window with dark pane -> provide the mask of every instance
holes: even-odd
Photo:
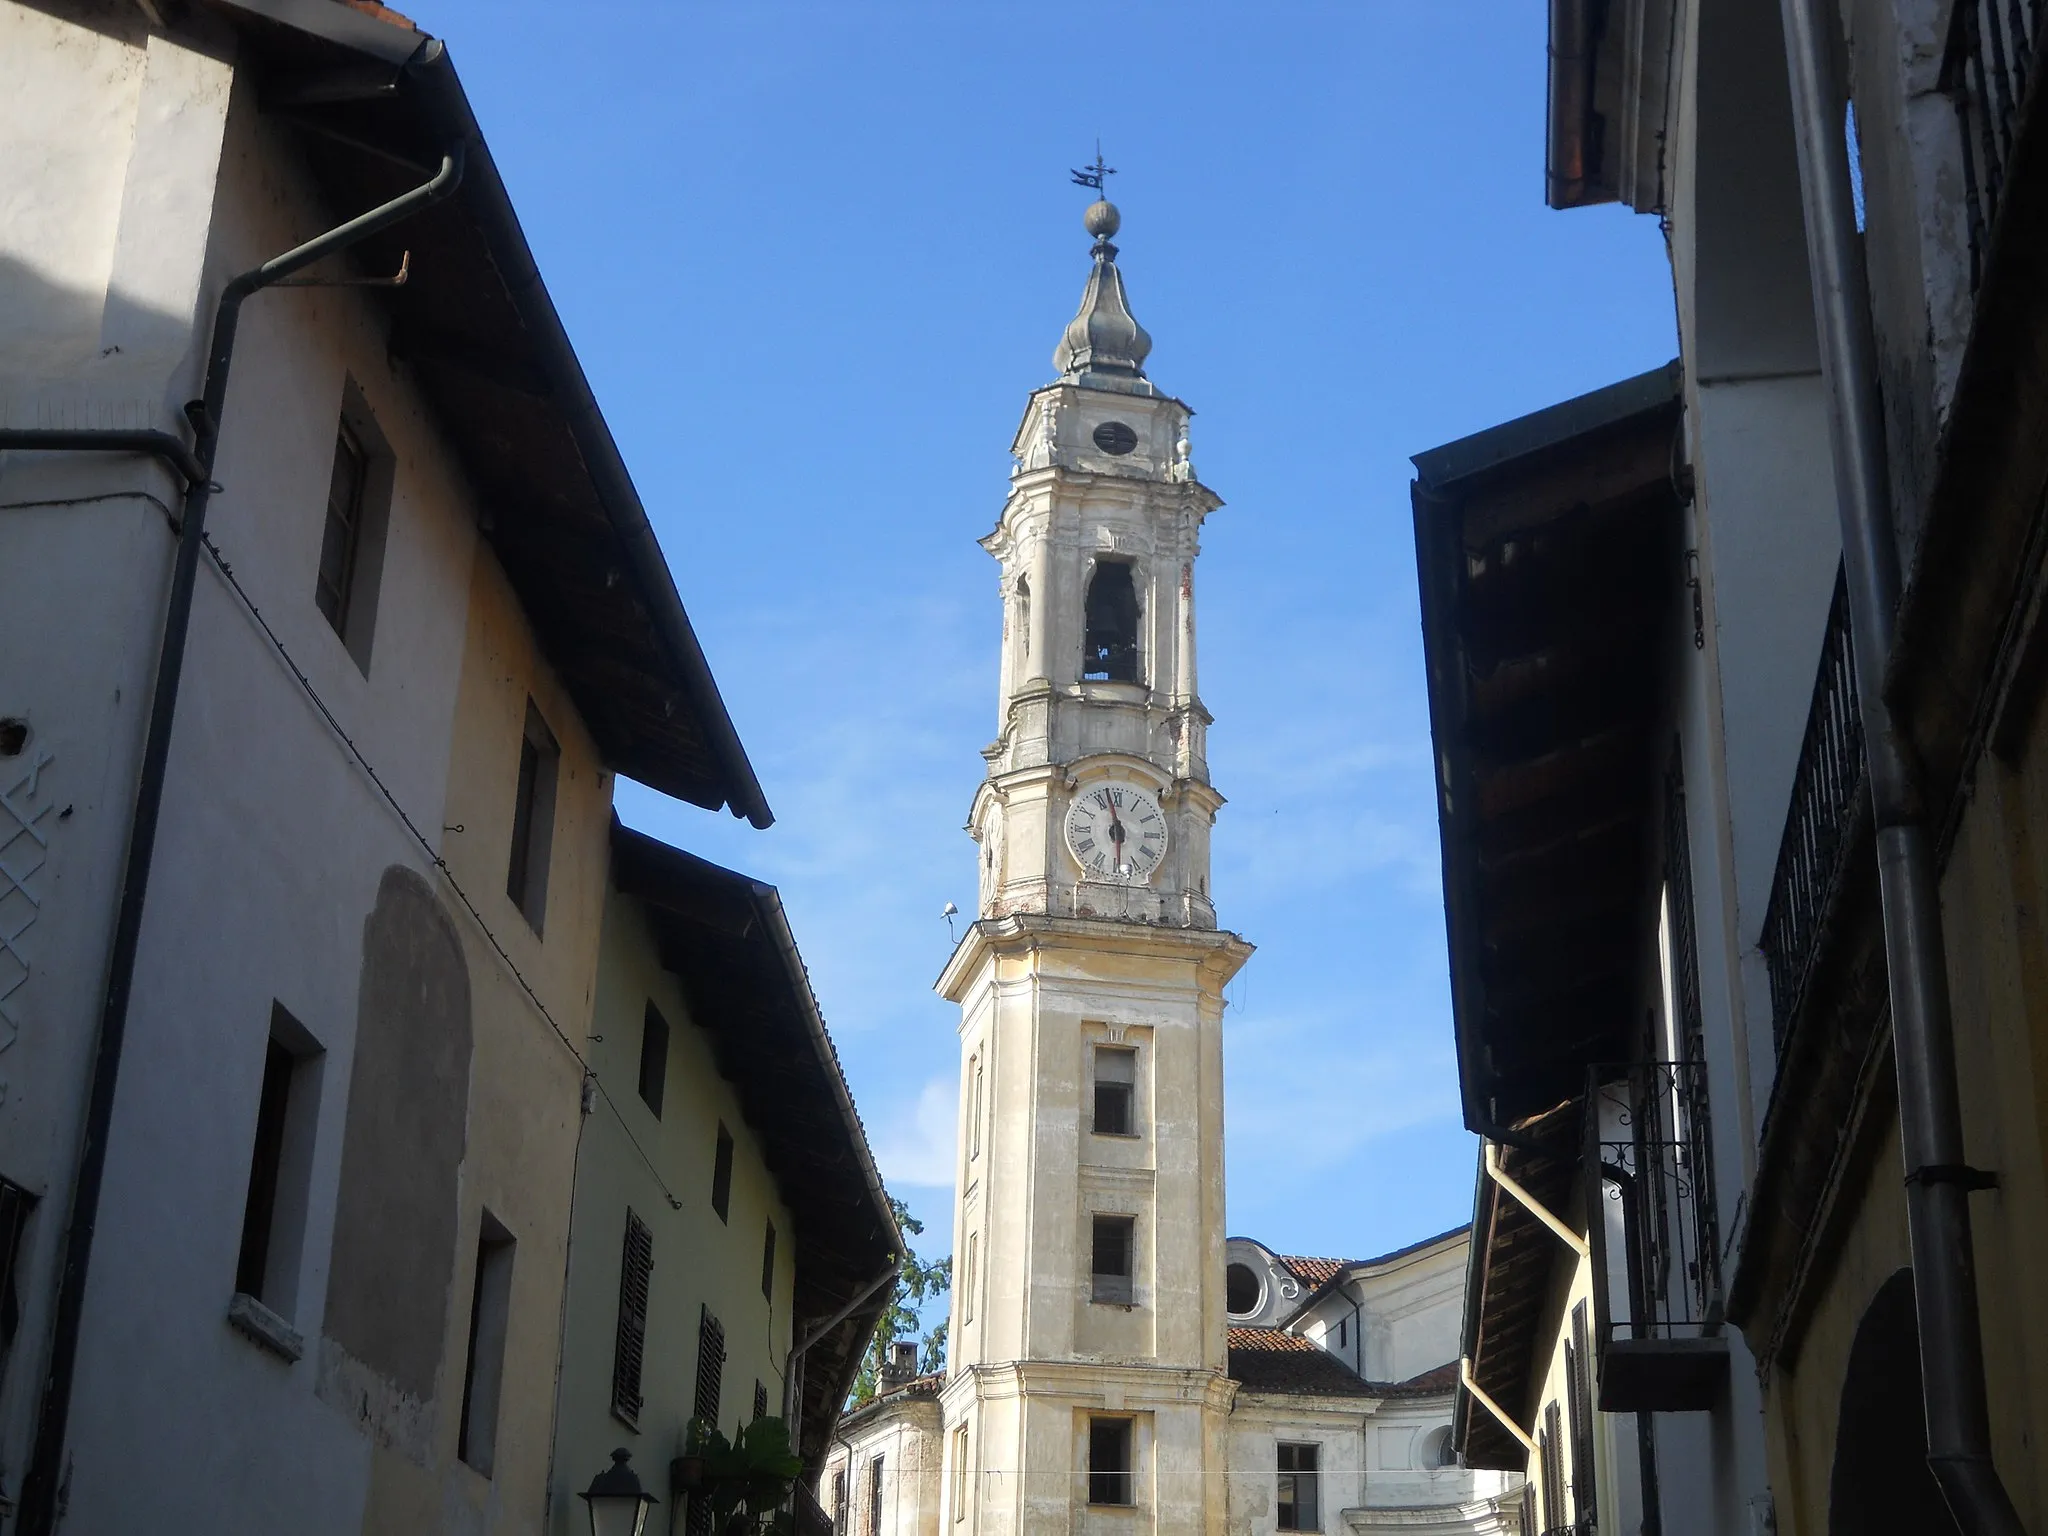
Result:
[[[832,1494],[831,1516],[833,1531],[843,1536],[846,1531],[848,1507],[848,1490],[847,1471],[841,1470],[834,1473],[831,1486]]]
[[[1283,1444],[1277,1446],[1277,1525],[1279,1530],[1312,1532],[1320,1530],[1318,1446],[1310,1444]]]
[[[777,1236],[775,1225],[771,1221],[766,1224],[763,1244],[761,1286],[763,1296],[772,1302],[773,1297]]]
[[[534,704],[529,699],[520,744],[506,890],[536,934],[543,930],[554,818],[560,748]]]
[[[1097,1417],[1090,1419],[1087,1468],[1088,1502],[1092,1505],[1127,1506],[1134,1504],[1133,1445],[1133,1424],[1129,1418]]]
[[[768,1411],[768,1395],[766,1385],[758,1379],[754,1382],[753,1401],[753,1418],[757,1420],[766,1416]]]
[[[295,1302],[297,1271],[303,1242],[318,1102],[320,1046],[296,1019],[273,1002],[260,1088],[235,1281],[236,1291],[258,1300],[280,1316],[289,1316]]]
[[[324,512],[315,587],[315,602],[363,674],[368,674],[395,470],[392,455],[354,379],[345,381]]]
[[[723,1223],[728,1219],[734,1155],[734,1139],[721,1121],[717,1129],[711,1201],[714,1212]]]
[[[18,1329],[21,1314],[18,1270],[22,1240],[29,1217],[37,1202],[37,1197],[25,1187],[0,1176],[0,1362],[5,1360]]]
[[[316,590],[316,603],[337,634],[345,637],[348,605],[358,552],[369,469],[369,458],[355,430],[344,420],[339,424],[328,494]]]
[[[1112,1047],[1096,1047],[1095,1052],[1093,1131],[1098,1134],[1122,1136],[1135,1135],[1136,1050]]]
[[[880,1536],[883,1504],[884,1456],[877,1455],[871,1459],[868,1466],[867,1489],[867,1536]]]
[[[669,1026],[651,1000],[645,1006],[640,1054],[638,1090],[640,1097],[657,1118],[662,1115],[669,1045]]]
[[[1135,1219],[1131,1216],[1097,1214],[1092,1219],[1092,1301],[1127,1305],[1132,1304]]]
[[[1138,605],[1131,564],[1121,561],[1100,561],[1090,579],[1085,604],[1085,635],[1082,673],[1085,680],[1130,682],[1138,680]]]
[[[612,1399],[612,1411],[628,1425],[638,1428],[638,1417],[643,1401],[641,1389],[652,1262],[652,1232],[630,1209],[626,1216],[616,1328]]]
[[[515,1242],[509,1231],[487,1210],[480,1213],[471,1313],[457,1451],[461,1460],[485,1476],[492,1476],[510,1312],[510,1300]]]

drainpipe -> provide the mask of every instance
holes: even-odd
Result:
[[[201,399],[186,406],[196,434],[186,495],[119,899],[63,1260],[56,1293],[50,1357],[42,1385],[35,1438],[24,1480],[19,1530],[26,1536],[49,1536],[56,1524],[75,1365],[110,1128],[192,604],[232,356],[242,303],[253,294],[454,194],[464,173],[464,150],[458,143],[428,182],[228,281],[217,307]],[[106,441],[139,434],[43,434],[0,435],[0,448],[97,448],[160,451],[160,445]],[[77,441],[25,441],[55,435]]]
[[[892,1261],[890,1268],[865,1287],[835,1313],[805,1331],[793,1344],[787,1358],[785,1370],[785,1421],[792,1424],[801,1409],[801,1376],[804,1357],[814,1345],[886,1286],[900,1278],[900,1262]]]
[[[2024,1527],[1993,1463],[1968,1197],[1989,1178],[1966,1164],[1935,862],[1910,746],[1891,718],[1883,690],[1900,588],[1899,561],[1888,501],[1882,412],[1862,250],[1854,227],[1840,93],[1833,75],[1832,7],[1824,0],[1780,0],[1816,318],[1828,395],[1831,441],[1877,850],[1922,1368],[1929,1464],[1966,1536],[2023,1536]]]

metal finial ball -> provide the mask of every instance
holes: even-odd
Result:
[[[1084,227],[1089,234],[1099,239],[1107,239],[1114,236],[1120,228],[1120,213],[1114,204],[1099,198],[1084,211]]]

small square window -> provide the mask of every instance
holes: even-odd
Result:
[[[1094,1100],[1093,1129],[1096,1134],[1122,1136],[1135,1135],[1134,1107],[1136,1076],[1136,1050],[1103,1046],[1094,1050]]]
[[[1135,1504],[1132,1448],[1133,1428],[1131,1419],[1098,1417],[1090,1419],[1087,1479],[1089,1505],[1128,1506]]]
[[[1091,1299],[1096,1302],[1129,1305],[1133,1302],[1134,1245],[1135,1218],[1128,1216],[1097,1214],[1092,1220],[1092,1280]]]

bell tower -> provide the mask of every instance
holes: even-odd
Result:
[[[1152,340],[1131,313],[1117,259],[1118,209],[1101,199],[1085,210],[1093,260],[1080,306],[1053,355],[1058,378],[1032,394],[1014,438],[1010,496],[983,546],[998,561],[1004,617],[997,734],[968,818],[980,865],[979,910],[937,985],[961,1010],[960,1159],[946,1411],[946,1529],[967,1536],[1050,1536],[1094,1530],[1223,1534],[1226,1431],[1222,1079],[1223,988],[1252,947],[1218,927],[1209,878],[1210,831],[1222,801],[1209,782],[1195,660],[1195,569],[1201,525],[1222,503],[1194,475],[1187,406],[1158,390],[1143,371]]]

